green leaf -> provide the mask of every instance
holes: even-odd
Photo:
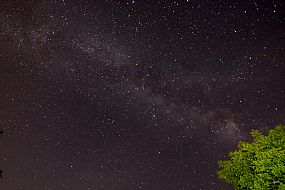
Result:
[[[247,142],[240,142],[238,145],[238,150],[229,153],[229,160],[218,161],[219,169],[217,173],[219,178],[233,185],[235,189],[269,190],[285,190],[285,126],[279,125],[273,129],[269,130],[268,135],[262,135],[262,132],[258,130],[253,130],[251,133],[253,140],[251,143]]]

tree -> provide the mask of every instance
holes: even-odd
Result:
[[[285,190],[285,126],[279,125],[273,129],[269,130],[268,135],[263,135],[261,131],[257,130],[253,130],[251,134],[253,138],[253,141],[249,143],[241,141],[238,145],[238,150],[234,151],[229,154],[230,159],[218,162],[220,169],[218,172],[218,177],[223,180],[233,185],[234,189],[239,190]]]

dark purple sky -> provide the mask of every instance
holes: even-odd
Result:
[[[227,190],[231,187],[218,180],[216,174],[218,160],[225,159],[226,155],[236,147],[238,141],[248,139],[248,132],[254,129],[267,130],[285,121],[285,5],[284,1],[238,0],[217,1],[213,0],[154,1],[117,1],[113,0],[83,1],[54,1],[27,0],[23,1],[0,1],[0,127],[4,132],[0,139],[0,167],[4,172],[3,179],[0,183],[0,190],[191,190]]]

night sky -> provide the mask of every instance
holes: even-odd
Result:
[[[0,186],[0,190],[201,190],[227,190],[232,188],[217,179],[217,160],[226,159],[228,153],[236,148],[238,141],[249,139],[249,132],[253,129],[262,129],[266,131],[278,124],[285,124],[285,2],[281,0],[270,1],[260,0],[217,0],[145,1],[141,0],[127,1],[109,0],[85,1],[51,0],[45,1],[35,0],[15,1],[1,0],[0,5],[0,129],[4,131],[0,138],[0,169],[4,171]]]

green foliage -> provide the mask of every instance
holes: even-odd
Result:
[[[219,178],[233,185],[235,190],[285,190],[285,126],[279,125],[269,131],[268,135],[263,135],[261,131],[257,130],[253,130],[251,133],[253,140],[251,143],[244,142],[240,142],[238,146],[238,150],[230,153],[230,159],[218,162],[220,169],[218,173]]]

